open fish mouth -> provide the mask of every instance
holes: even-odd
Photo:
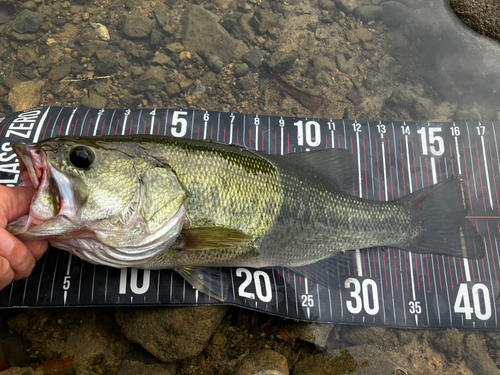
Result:
[[[14,152],[18,155],[20,164],[22,185],[25,186],[31,183],[37,190],[47,179],[47,167],[45,159],[42,152],[32,146],[21,143],[17,143],[12,146]]]
[[[56,182],[51,176],[50,167],[44,152],[33,145],[19,143],[13,145],[12,148],[19,158],[22,186],[33,186],[35,189],[35,193],[31,203],[29,215],[23,216],[15,222],[10,224],[10,228],[16,227],[15,234],[21,234],[28,230],[30,225],[40,223],[51,218],[58,215],[60,211],[60,203],[59,190]]]

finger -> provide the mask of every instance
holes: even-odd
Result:
[[[11,268],[15,274],[14,278],[15,280],[29,276],[35,265],[35,258],[23,243],[4,229],[0,227],[0,256],[6,259],[9,263]]]
[[[4,258],[0,257],[0,290],[1,290],[11,283],[13,281],[15,274],[11,267],[10,268],[10,263]]]
[[[28,250],[34,257],[37,262],[45,253],[48,248],[49,244],[50,243],[46,240],[34,240],[30,241],[24,241],[24,243]]]
[[[24,215],[29,213],[29,209],[34,192],[34,188],[30,186],[7,187],[0,184],[0,226],[5,227],[8,223],[13,221]]]

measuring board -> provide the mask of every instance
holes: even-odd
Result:
[[[327,272],[331,274],[329,286],[317,284],[285,268],[279,267],[253,269],[240,267],[226,268],[230,282],[226,303],[300,320],[415,328],[499,328],[500,226],[500,206],[499,202],[500,172],[499,132],[498,123],[467,123],[391,122],[297,118],[184,110],[151,109],[139,110],[103,110],[80,108],[46,107],[12,114],[0,120],[0,183],[11,187],[21,182],[17,157],[10,146],[17,142],[29,143],[60,135],[85,136],[151,134],[210,140],[243,146],[251,149],[279,155],[337,147],[350,150],[354,156],[357,168],[351,193],[364,198],[379,200],[391,200],[431,185],[457,174],[464,174],[471,208],[468,216],[485,240],[486,257],[478,260],[412,253],[394,248],[356,250],[349,252]],[[30,277],[13,283],[0,292],[0,307],[160,305],[201,305],[222,303],[195,290],[172,270],[157,270],[117,269],[89,264],[63,251],[50,249],[38,263]]]

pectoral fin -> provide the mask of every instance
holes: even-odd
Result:
[[[181,237],[184,243],[181,250],[204,250],[218,248],[218,249],[225,248],[231,248],[239,246],[251,241],[251,237],[241,231],[220,227],[207,227],[205,228],[198,228],[186,229],[181,232]]]
[[[178,273],[196,289],[201,292],[215,298],[220,301],[225,301],[227,297],[228,290],[227,292],[228,284],[226,272],[223,272],[222,268],[212,267],[187,267],[174,270]]]

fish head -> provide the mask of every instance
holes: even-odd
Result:
[[[9,224],[7,230],[21,239],[44,238],[49,240],[52,245],[69,251],[84,259],[95,263],[121,267],[140,266],[167,249],[179,235],[187,220],[185,205],[188,195],[169,166],[141,151],[136,145],[117,141],[112,145],[94,138],[57,137],[35,144],[14,144],[13,148],[20,160],[22,184],[35,186],[35,192],[30,208],[29,214]]]

